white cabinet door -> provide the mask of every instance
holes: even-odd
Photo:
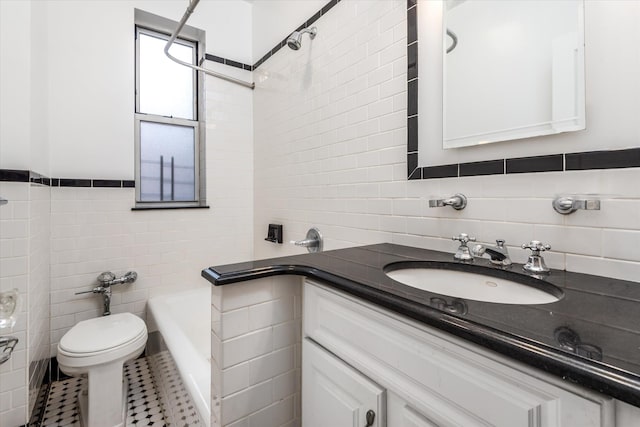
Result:
[[[445,424],[437,423],[415,408],[399,396],[391,392],[387,392],[387,421],[389,426],[396,427],[445,427]]]
[[[302,375],[302,426],[307,427],[386,427],[386,410],[385,391],[362,374],[307,338],[303,340]],[[368,411],[373,411],[374,417],[367,416]]]

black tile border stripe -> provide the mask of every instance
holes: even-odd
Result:
[[[0,181],[19,182],[29,182],[30,178],[30,171],[26,170],[2,169],[0,169]]]
[[[9,182],[20,182],[44,185],[54,187],[72,187],[95,188],[135,188],[135,180],[106,179],[81,179],[59,178],[50,178],[33,171],[26,170],[4,169],[0,169],[0,181]]]
[[[640,167],[640,148],[632,148],[628,149],[613,151],[598,151],[577,153],[565,154],[565,170],[579,170],[600,169],[619,168]]]
[[[315,13],[303,23],[294,30],[299,31],[303,29],[307,28],[314,24],[319,18],[323,16],[330,11],[333,7],[337,5],[341,0],[332,0],[327,3],[319,10]],[[283,47],[286,46],[286,41],[290,33],[283,40],[278,43],[261,58],[252,65],[252,70],[255,70],[277,52]]]
[[[407,180],[443,178],[489,175],[500,175],[526,173],[561,172],[583,170],[632,168],[640,167],[640,147],[634,148],[559,154],[517,158],[501,159],[445,165],[437,165],[422,167],[418,165],[418,89],[418,39],[417,0],[407,0],[407,145]]]
[[[562,154],[552,155],[506,159],[506,174],[522,173],[545,172],[560,171],[564,171],[564,159]]]
[[[206,60],[237,68],[242,69],[249,71],[253,71],[253,66],[251,65],[229,59],[206,53],[205,58]]]
[[[459,172],[460,176],[477,176],[482,175],[505,174],[505,160],[492,160],[488,161],[473,162],[463,163],[459,164]]]

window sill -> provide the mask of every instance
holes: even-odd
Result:
[[[208,209],[211,207],[207,205],[204,206],[156,206],[134,207],[130,209],[133,211],[139,211],[160,210],[164,210],[187,209]]]

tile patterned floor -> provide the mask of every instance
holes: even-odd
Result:
[[[151,426],[155,427],[192,426],[202,425],[195,411],[194,406],[188,394],[185,390],[177,371],[170,369],[175,367],[170,356],[161,354],[148,358],[141,358],[128,363],[125,367],[125,374],[129,382],[127,419],[126,426],[139,427]],[[70,378],[60,381],[54,382],[51,386],[41,427],[80,427],[79,414],[77,410],[77,396],[84,383],[85,379],[79,378]],[[150,362],[163,369],[154,376],[159,378],[155,379],[150,366]]]

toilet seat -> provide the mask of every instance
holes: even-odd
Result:
[[[66,353],[81,355],[89,355],[114,349],[136,340],[139,336],[146,333],[146,327],[144,321],[138,317],[130,313],[121,313],[82,321],[77,324],[63,336],[59,343],[59,348]]]
[[[147,340],[147,329],[143,320],[130,313],[124,313],[81,321],[63,336],[58,345],[58,360],[61,365],[67,368],[79,368],[88,367],[105,363],[110,363],[122,358],[128,359],[132,353],[137,353],[143,349]]]

